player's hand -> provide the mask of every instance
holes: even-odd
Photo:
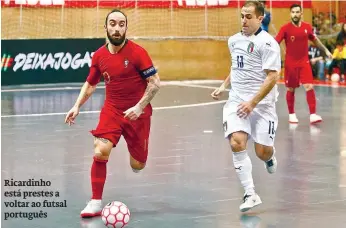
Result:
[[[215,100],[219,100],[220,97],[225,90],[225,88],[222,84],[220,87],[214,90],[211,94],[212,98]]]
[[[130,120],[134,120],[138,119],[141,114],[143,113],[143,109],[138,105],[134,105],[136,106],[130,108],[124,112],[123,111],[124,115],[125,113],[124,118],[126,118]]]
[[[69,126],[70,126],[75,123],[74,121],[77,116],[78,116],[79,112],[79,108],[74,106],[67,114],[65,119],[65,123],[69,124]]]
[[[241,118],[245,118],[252,112],[255,107],[255,104],[253,102],[249,101],[245,102],[243,102],[238,105],[237,115]]]

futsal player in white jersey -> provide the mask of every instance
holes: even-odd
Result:
[[[234,167],[241,183],[245,191],[242,204],[240,206],[240,211],[244,212],[262,203],[261,199],[255,191],[252,175],[252,164],[247,152],[247,141],[251,138],[254,142],[256,154],[264,163],[266,168],[269,173],[275,173],[277,166],[277,161],[275,157],[274,139],[278,123],[275,104],[278,96],[277,85],[276,85],[281,67],[280,47],[273,37],[260,28],[264,13],[264,7],[260,2],[254,1],[247,1],[242,8],[241,13],[242,31],[230,37],[228,43],[232,61],[232,66],[229,75],[221,86],[211,94],[214,99],[218,99],[221,94],[227,87],[231,86],[229,94],[229,98],[223,109],[223,124],[225,136],[229,141],[232,150]]]

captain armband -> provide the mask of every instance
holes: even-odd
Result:
[[[156,68],[153,66],[150,67],[144,70],[140,71],[140,74],[143,79],[145,79],[156,74],[157,72]]]

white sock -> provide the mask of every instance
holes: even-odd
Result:
[[[252,195],[255,193],[253,180],[252,175],[252,164],[251,160],[246,151],[245,149],[245,151],[237,152],[233,152],[233,162],[236,172],[241,183],[245,191],[245,194]]]

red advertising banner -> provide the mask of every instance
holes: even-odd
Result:
[[[117,0],[51,0],[1,0],[1,7],[18,7],[22,6],[31,7],[54,7],[83,8],[104,7],[113,7],[126,8],[130,7],[145,8],[196,8],[206,7],[211,8],[234,7],[238,7],[242,5],[246,0],[181,0],[125,0],[121,1]],[[295,3],[301,4],[305,8],[311,8],[311,0],[302,0],[294,1],[280,0],[270,1],[265,1],[268,8],[270,5],[274,8],[286,8],[290,6]]]

